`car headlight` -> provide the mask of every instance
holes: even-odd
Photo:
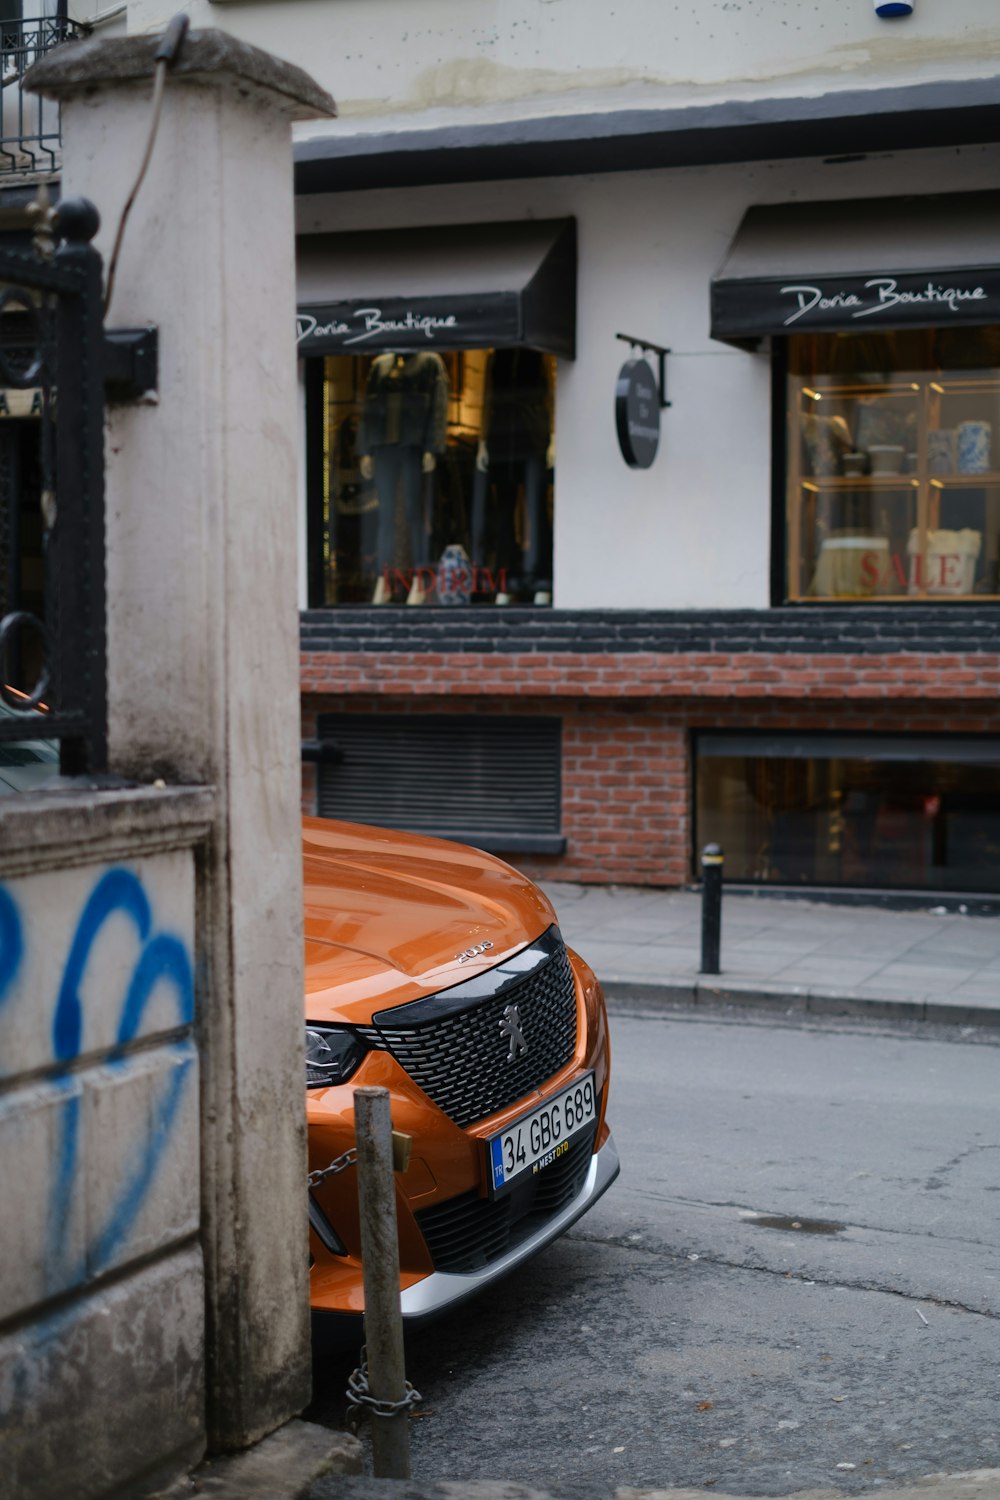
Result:
[[[330,1086],[346,1082],[358,1068],[367,1050],[366,1046],[354,1032],[344,1028],[306,1026],[306,1087]]]

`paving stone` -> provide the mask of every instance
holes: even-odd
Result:
[[[198,1496],[218,1500],[302,1500],[307,1493],[311,1495],[313,1482],[324,1481],[332,1486],[321,1493],[331,1497],[347,1493],[338,1487],[349,1483],[348,1476],[361,1476],[364,1468],[364,1448],[359,1438],[304,1421],[292,1420],[244,1452],[207,1459],[187,1475],[164,1489],[146,1495],[144,1500],[198,1500]]]

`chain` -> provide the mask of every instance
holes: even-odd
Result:
[[[346,1394],[348,1398],[347,1422],[354,1433],[364,1415],[389,1418],[410,1410],[424,1399],[408,1380],[404,1381],[405,1393],[400,1401],[379,1400],[371,1395],[368,1382],[367,1346],[362,1346],[360,1353],[361,1364],[350,1376]]]
[[[343,1171],[356,1164],[357,1158],[357,1148],[350,1148],[340,1156],[332,1160],[327,1167],[309,1172],[307,1176],[307,1188],[311,1190],[319,1185],[327,1178]]]

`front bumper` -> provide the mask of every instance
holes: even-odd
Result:
[[[598,1200],[620,1173],[620,1161],[612,1138],[609,1133],[604,1144],[593,1156],[582,1188],[574,1199],[530,1236],[520,1242],[506,1254],[481,1269],[469,1273],[433,1272],[401,1292],[401,1306],[404,1319],[413,1322],[432,1317],[454,1307],[521,1264],[562,1234]]]

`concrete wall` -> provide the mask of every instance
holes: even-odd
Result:
[[[771,508],[771,374],[769,357],[736,350],[709,337],[709,287],[745,211],[754,202],[843,198],[848,215],[852,198],[993,187],[1000,164],[1000,149],[991,147],[878,156],[842,164],[809,160],[631,174],[305,197],[296,205],[300,232],[575,215],[579,224],[578,358],[559,364],[556,419],[555,604],[563,608],[653,608],[766,607],[769,603]],[[626,469],[614,433],[613,383],[628,348],[614,338],[622,330],[671,347],[666,376],[672,407],[663,413],[660,452],[649,471]]]
[[[69,1469],[74,1496],[99,1496],[123,1479],[195,1460],[204,1447],[204,1274],[200,1245],[199,1062],[195,1038],[195,847],[208,833],[214,799],[208,792],[110,793],[97,805],[86,796],[7,798],[0,805],[5,877],[0,885],[0,1180],[4,1185],[0,1295],[0,1462],[6,1495],[39,1497],[64,1493]]]
[[[880,20],[870,0],[836,5],[826,0],[715,0],[666,5],[652,0],[609,6],[593,0],[425,0],[417,7],[412,0],[354,0],[216,4],[195,0],[187,7],[194,25],[217,25],[310,69],[339,98],[342,132],[403,115],[411,124],[661,105],[744,97],[794,95],[941,79],[993,76],[1000,25],[994,0],[916,0],[914,15],[904,20]],[[129,31],[160,30],[172,13],[160,0],[131,0]]]
[[[293,220],[289,122],[280,103],[225,77],[213,88],[176,78],[167,91],[157,149],[122,251],[112,316],[125,327],[154,323],[162,329],[159,404],[117,409],[109,424],[108,636],[112,693],[109,711],[111,764],[125,774],[212,782],[223,789],[203,894],[218,915],[206,933],[205,961],[213,992],[202,1033],[207,1095],[213,1099],[203,1153],[211,1353],[209,1379],[213,1437],[226,1446],[259,1436],[308,1398],[304,1167],[305,1130],[302,1082],[302,900],[298,821],[299,750],[296,631],[297,547],[296,519],[297,419],[294,349]],[[148,115],[148,88],[116,89],[114,108],[98,113],[87,99],[66,101],[65,180],[102,203],[101,248],[111,243]],[[160,253],[165,230],[177,249],[166,258]],[[270,1213],[248,1211],[259,1194]]]

